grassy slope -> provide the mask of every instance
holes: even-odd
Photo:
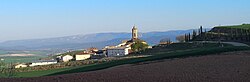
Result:
[[[94,64],[90,65],[87,65],[75,67],[62,68],[58,69],[47,70],[41,71],[26,72],[21,73],[17,73],[17,76],[15,77],[34,77],[45,76],[60,72],[71,70],[80,68],[84,68],[89,66],[96,65]]]
[[[250,29],[250,24],[243,24],[241,25],[228,26],[218,26],[214,28],[235,28],[246,29]]]
[[[151,54],[155,54],[155,52],[160,53],[164,53],[172,51],[181,50],[193,49],[200,48],[211,48],[220,46],[220,44],[212,43],[196,44],[198,43],[173,43],[173,44],[163,47],[157,48],[159,47],[157,47],[153,49],[149,49],[141,53],[142,54],[149,54],[147,55]],[[222,44],[226,47],[232,46],[234,45],[228,44]]]
[[[120,60],[109,62],[104,63],[100,64],[88,65],[83,66],[59,69],[49,70],[41,71],[27,72],[19,73],[18,72],[17,77],[33,77],[44,76],[55,75],[66,74],[73,73],[84,72],[98,70],[107,68],[119,65],[126,64],[130,64],[142,62],[149,61],[164,59],[175,58],[179,58],[193,56],[198,56],[212,54],[220,53],[225,52],[236,51],[245,50],[249,50],[250,48],[246,47],[222,47],[224,48],[218,47],[209,48],[202,48],[194,49],[182,50],[171,52],[165,52],[155,53],[154,56],[152,56],[144,58],[136,58],[132,59]]]

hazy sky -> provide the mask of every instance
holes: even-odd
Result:
[[[138,26],[140,32],[159,31],[198,28],[201,24],[205,27],[212,27],[218,25],[226,25],[248,23],[250,22],[250,0],[0,0],[0,41],[11,40],[25,39],[42,38],[65,36],[79,34],[84,34],[104,32],[129,32],[134,24]]]

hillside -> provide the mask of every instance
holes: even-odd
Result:
[[[241,24],[243,25],[239,25],[227,26],[219,26],[215,27],[212,29],[210,29],[212,30],[208,32],[220,33],[223,33],[229,35],[235,33],[240,34],[244,32],[248,32],[250,29],[250,24]]]
[[[7,50],[39,50],[58,49],[78,49],[92,47],[102,48],[107,45],[115,45],[119,43],[123,40],[127,40],[131,38],[131,34],[129,33],[96,33],[98,34],[79,35],[70,36],[53,38],[41,39],[22,40],[8,41],[0,43],[0,49]],[[152,45],[154,44],[158,44],[161,39],[165,38],[169,38],[173,41],[175,41],[176,36],[191,32],[193,30],[173,30],[175,31],[156,32],[154,32],[140,33],[140,38],[148,42],[148,43]]]
[[[206,40],[207,41],[226,41],[237,42],[241,42],[246,43],[250,41],[250,24],[242,24],[242,25],[226,26],[218,26],[213,28],[209,31],[207,32],[203,32],[203,33],[196,36],[193,40],[195,41],[197,40],[202,41]]]
[[[241,24],[243,25],[238,25],[226,26],[218,26],[214,28],[230,28],[243,29],[250,29],[250,24]]]

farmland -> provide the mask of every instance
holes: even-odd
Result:
[[[86,81],[97,82],[101,80],[105,82],[110,80],[118,82],[123,82],[129,80],[139,82],[144,82],[159,81],[163,82],[168,81],[226,81],[225,78],[228,79],[230,76],[221,77],[214,80],[210,78],[217,78],[214,76],[234,74],[236,76],[240,71],[248,74],[247,70],[245,69],[248,65],[250,56],[246,55],[250,53],[250,48],[248,47],[233,46],[228,44],[224,44],[225,46],[221,48],[221,44],[213,43],[176,43],[169,45],[163,46],[159,46],[152,49],[147,49],[147,50],[132,54],[132,56],[149,55],[144,57],[115,60],[98,63],[94,63],[86,65],[82,65],[62,68],[45,70],[24,72],[17,72],[15,75],[16,78],[4,78],[0,79],[0,81],[23,81],[27,82],[32,81],[78,81]],[[248,80],[247,78],[239,79],[233,78],[229,79],[244,81]],[[90,74],[88,78],[82,78],[89,74]],[[118,76],[114,77],[109,77],[114,75],[119,74]],[[139,78],[131,77],[134,75]],[[226,71],[234,71],[232,72],[224,72]],[[99,77],[98,79],[94,79],[95,77]],[[178,80],[178,77],[183,78]],[[231,65],[234,68],[230,68]],[[146,79],[150,77],[152,79]],[[118,81],[119,77],[121,80]],[[28,69],[27,67],[23,69]],[[243,66],[245,67],[238,67]]]
[[[11,54],[30,54],[43,55],[49,54],[49,51],[45,51],[39,50],[41,51],[37,50],[31,51],[26,51],[12,50],[0,50],[0,55]]]
[[[229,52],[225,53],[194,57],[184,58],[167,59],[152,61],[143,62],[132,64],[128,64],[114,67],[102,70],[82,73],[68,74],[64,75],[50,76],[30,78],[20,78],[10,79],[12,78],[6,79],[2,78],[1,81],[9,81],[7,82],[14,81],[24,82],[43,81],[56,81],[60,82],[65,81],[72,82],[76,81],[87,82],[125,82],[129,81],[136,82],[155,82],[153,81],[162,82],[178,82],[176,81],[183,82],[223,82],[221,81],[229,82],[233,81],[238,82],[250,82],[249,76],[249,72],[248,67],[250,67],[250,56],[247,54],[250,54],[250,51],[239,51],[237,52]],[[89,78],[83,78],[87,76]]]
[[[97,64],[86,65],[74,67],[65,68],[49,70],[38,71],[26,72],[19,72],[16,77],[35,77],[44,76],[57,75],[74,73],[85,72],[97,70],[103,69],[119,65],[127,64],[131,64],[143,62],[150,61],[166,59],[179,58],[194,56],[200,56],[204,55],[220,53],[225,52],[234,51],[249,50],[249,48],[247,47],[237,47],[230,46],[226,47],[217,47],[205,48],[189,49],[173,51],[167,52],[169,51],[164,52],[154,51],[156,53],[152,54],[153,56],[146,57],[140,58],[136,58],[120,60],[116,60],[114,61]],[[159,50],[158,48],[157,50]]]
[[[42,51],[10,51],[0,50],[0,59],[3,59],[0,61],[7,63],[25,63],[34,61],[40,59],[38,58],[43,58],[47,56],[48,52]]]
[[[23,57],[17,56],[9,56],[5,57],[2,57],[0,58],[5,59],[1,61],[7,63],[26,63],[34,61],[40,59],[38,58],[42,58],[46,56],[21,56]]]

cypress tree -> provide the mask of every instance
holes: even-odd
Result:
[[[204,27],[200,26],[200,34],[204,33],[203,32],[203,28]]]
[[[194,40],[197,34],[195,30],[193,30],[192,40]]]
[[[192,40],[191,39],[191,34],[189,32],[188,37],[188,41]]]

